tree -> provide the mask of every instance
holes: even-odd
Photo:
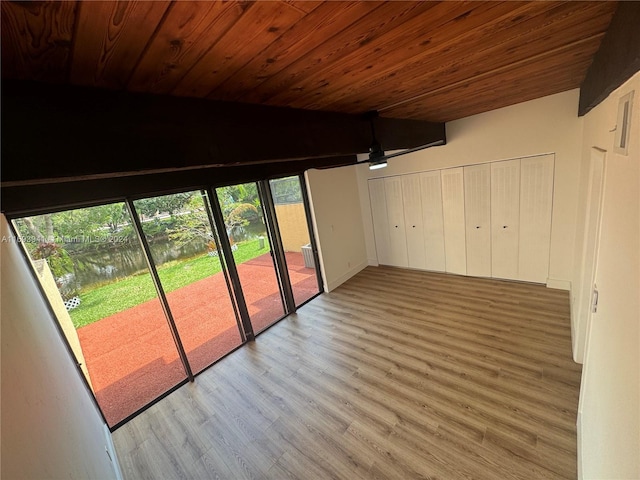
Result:
[[[120,227],[129,222],[129,216],[126,208],[123,203],[117,203],[115,204],[110,204],[94,208],[99,208],[102,215],[102,220],[109,228],[110,232],[115,234],[120,231]]]
[[[217,193],[224,219],[227,232],[233,241],[237,241],[244,233],[244,227],[253,222],[260,221],[262,214],[260,206],[260,200],[256,182],[223,187],[217,189]]]
[[[147,217],[153,217],[159,214],[166,213],[172,216],[177,212],[181,211],[189,202],[194,192],[185,192],[183,193],[173,194],[156,197],[140,199],[135,201],[135,206],[138,213]]]
[[[54,232],[52,214],[47,214],[36,217],[26,217],[22,219],[22,223],[26,228],[28,235],[23,234],[23,238],[27,238],[27,242],[32,243],[50,243],[54,241]],[[19,221],[18,225],[21,225]]]
[[[270,181],[270,186],[275,204],[302,203],[302,195],[299,178],[296,176],[273,180]]]
[[[216,189],[219,201],[221,205],[222,212],[226,216],[240,204],[250,204],[257,208],[260,206],[259,196],[256,182],[222,187]]]
[[[19,232],[26,245],[30,255],[35,260],[45,259],[48,265],[64,300],[71,298],[77,294],[77,287],[75,283],[67,280],[73,279],[74,269],[74,264],[66,249],[59,244],[56,237],[54,214],[46,214],[40,216],[28,217],[18,220],[16,224]]]
[[[201,195],[193,195],[192,193],[187,201],[181,208],[180,214],[172,218],[171,224],[166,227],[170,238],[184,245],[197,239],[202,239],[207,244],[214,241],[212,234],[208,215]]]
[[[124,202],[77,209],[30,217],[25,217],[16,221],[17,228],[25,242],[28,252],[33,259],[45,259],[58,283],[65,278],[64,286],[74,286],[71,290],[75,290],[75,281],[69,274],[75,275],[80,270],[87,267],[86,263],[93,263],[90,258],[85,258],[83,262],[78,262],[78,254],[89,251],[101,250],[105,248],[113,248],[107,236],[119,232],[123,226],[128,223],[128,217]],[[64,297],[65,292],[61,289]]]

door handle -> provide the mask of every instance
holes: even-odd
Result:
[[[597,313],[598,303],[599,297],[599,293],[596,285],[594,285],[592,301],[592,313]]]

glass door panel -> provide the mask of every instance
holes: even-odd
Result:
[[[186,378],[186,373],[174,341],[129,214],[124,203],[106,205],[23,218],[14,221],[41,284],[109,425],[113,426],[149,403]]]
[[[240,281],[253,329],[256,334],[284,316],[285,312],[280,288],[273,260],[257,183],[247,183],[238,185],[217,188],[216,191],[223,215],[227,236],[230,242]]]
[[[286,264],[296,306],[305,302],[320,292],[316,267],[311,242],[303,196],[299,177],[294,176],[285,178],[269,180],[280,236],[285,254]]]
[[[219,238],[211,221],[208,201],[204,193],[194,191],[143,199],[134,201],[134,205],[141,222],[142,229],[149,243],[150,251],[190,365],[194,373],[199,372],[242,343],[236,312],[228,286],[228,278],[219,246]]]

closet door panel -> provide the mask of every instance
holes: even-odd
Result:
[[[463,167],[441,170],[444,227],[445,249],[445,254],[446,272],[465,275],[466,271],[465,221],[464,200],[464,186]]]
[[[464,186],[466,234],[467,275],[474,276],[491,277],[491,168],[489,164],[464,167]]]
[[[389,248],[389,255],[390,265],[404,267],[408,267],[408,257],[405,226],[403,201],[402,194],[402,177],[390,177],[384,179],[385,193],[387,208],[390,241]]]
[[[425,249],[425,267],[427,270],[445,272],[445,253],[444,230],[442,202],[441,171],[419,173],[420,177]]]
[[[424,230],[420,178],[419,174],[402,175],[402,188],[406,234],[406,238],[408,261],[408,266],[412,268],[426,269],[426,256]]]
[[[554,169],[554,155],[548,155],[521,159],[520,210],[520,241],[519,264],[519,280],[540,283],[547,283],[548,274],[552,212]]]
[[[379,264],[386,265],[390,265],[390,243],[389,228],[387,212],[385,191],[383,179],[373,179],[368,181],[369,188],[369,192],[376,249],[377,256]]]
[[[507,279],[518,279],[519,243],[519,217],[520,159],[491,163],[491,231],[492,257],[491,268],[493,277]]]

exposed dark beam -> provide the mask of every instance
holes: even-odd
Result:
[[[620,1],[607,31],[580,88],[579,115],[584,115],[601,102],[614,90],[621,85],[635,73],[640,70],[640,1]]]
[[[2,188],[0,206],[4,214],[17,216],[73,208],[93,204],[120,201],[128,197],[141,197],[173,192],[200,189],[209,186],[214,187],[297,174],[311,168],[331,168],[355,164],[356,156],[344,156],[288,162],[263,163],[256,165],[229,167],[219,167],[183,170],[170,172],[73,181],[11,186]]]
[[[46,181],[59,178],[106,177],[124,174],[165,171],[214,166],[226,166],[320,159],[366,152],[371,142],[369,124],[361,116],[344,114],[193,99],[14,81],[4,81],[2,87],[2,182]],[[379,139],[386,150],[410,148],[446,138],[444,124],[410,120],[382,119]]]

